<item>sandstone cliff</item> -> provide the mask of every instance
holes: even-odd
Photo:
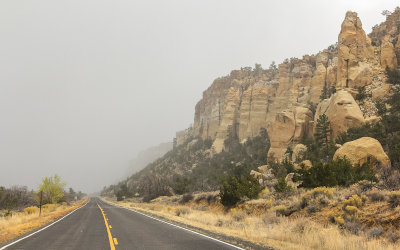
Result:
[[[376,111],[373,101],[385,97],[390,90],[390,85],[386,84],[384,71],[386,67],[397,67],[400,57],[400,32],[397,23],[400,17],[400,11],[398,7],[392,14],[388,16],[386,21],[373,29],[372,33],[368,37],[363,29],[361,21],[355,12],[347,12],[343,21],[337,43],[314,55],[306,55],[299,59],[295,58],[287,59],[277,67],[273,64],[267,69],[262,69],[258,64],[254,69],[249,67],[238,70],[234,70],[227,76],[216,79],[210,87],[203,94],[203,98],[196,104],[192,136],[213,139],[214,148],[217,153],[224,150],[224,141],[227,137],[230,130],[243,143],[247,138],[257,136],[261,128],[267,129],[271,143],[270,154],[274,154],[278,158],[282,157],[288,145],[296,145],[304,134],[312,135],[313,128],[319,115],[326,113],[332,125],[333,137],[351,127],[362,125],[365,119],[376,116]],[[366,87],[368,98],[368,102],[359,103],[354,100],[358,87]],[[320,96],[323,89],[329,89],[334,86],[338,92],[329,99],[320,101]],[[311,104],[319,104],[315,117],[309,108]]]

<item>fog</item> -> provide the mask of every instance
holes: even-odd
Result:
[[[87,192],[99,191],[103,186],[111,184],[123,176],[131,160],[143,149],[163,142],[172,141],[176,131],[186,128],[193,122],[194,107],[204,91],[216,77],[227,75],[231,70],[260,63],[266,68],[273,61],[279,63],[285,59],[315,53],[336,42],[340,27],[347,10],[357,11],[367,32],[376,24],[385,20],[380,11],[386,9],[393,10],[398,2],[388,0],[294,1],[175,0],[141,1],[125,0],[59,0],[1,0],[0,8],[0,186],[21,185],[36,189],[42,177],[59,174],[69,187]]]

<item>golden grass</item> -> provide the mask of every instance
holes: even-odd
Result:
[[[65,204],[50,204],[43,206],[41,215],[39,218],[39,209],[36,207],[29,207],[24,209],[24,212],[13,212],[12,216],[8,217],[4,217],[0,218],[0,243],[5,242],[20,236],[35,229],[54,221],[75,209],[83,205],[87,202],[87,199],[83,201],[73,202],[69,207]]]
[[[219,234],[233,237],[256,243],[260,245],[273,247],[279,249],[349,249],[347,250],[372,249],[376,250],[385,249],[400,249],[400,244],[391,244],[385,237],[379,238],[367,239],[366,235],[360,234],[359,236],[352,234],[340,229],[338,225],[330,223],[321,223],[309,217],[299,216],[282,217],[276,216],[276,212],[284,208],[279,206],[274,206],[263,213],[250,213],[246,212],[245,205],[231,209],[228,213],[219,202],[214,202],[209,205],[205,202],[196,202],[192,201],[182,205],[176,203],[163,201],[164,198],[155,202],[147,203],[143,203],[136,201],[126,202],[117,202],[111,199],[106,199],[105,201],[144,212],[149,212],[155,215],[163,217],[173,221],[185,224]],[[323,190],[324,194],[331,195],[331,190]],[[268,204],[267,207],[271,205],[267,200],[262,200]],[[258,207],[260,202],[254,202]]]

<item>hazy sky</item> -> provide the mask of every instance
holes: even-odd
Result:
[[[186,128],[193,122],[194,106],[214,78],[228,74],[231,70],[260,63],[266,68],[273,60],[278,63],[289,57],[300,57],[304,54],[317,52],[336,42],[341,23],[347,10],[357,11],[367,32],[376,24],[385,20],[380,11],[386,9],[393,10],[399,2],[395,0],[343,0],[339,1],[305,0],[281,1],[189,0],[124,0],[0,0],[0,185],[8,186],[18,184],[36,188],[42,177],[57,173],[72,187],[88,192],[100,190],[104,185],[108,185],[125,172],[129,162],[140,150],[172,139],[176,131]]]

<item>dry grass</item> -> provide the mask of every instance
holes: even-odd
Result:
[[[383,249],[400,249],[400,242],[394,243],[399,231],[397,227],[391,231],[391,237],[384,237],[383,234],[376,237],[371,237],[371,231],[363,231],[357,216],[365,215],[372,204],[357,208],[364,202],[360,196],[355,196],[356,189],[339,190],[321,188],[307,192],[299,192],[292,197],[286,197],[281,200],[276,200],[272,197],[267,195],[262,199],[245,202],[228,211],[218,201],[209,203],[203,198],[208,195],[204,194],[196,195],[193,200],[183,205],[173,201],[179,199],[163,197],[149,203],[143,203],[138,200],[119,202],[109,199],[105,201],[144,212],[148,212],[171,220],[215,233],[238,238],[256,243],[260,245],[273,247],[279,249],[346,249],[350,250],[361,249],[372,249],[376,250]],[[309,203],[320,204],[321,197],[327,200],[327,205],[321,206],[321,211],[310,215],[306,212],[306,208],[293,213],[287,217],[279,215],[290,207],[296,207],[306,199]],[[329,213],[340,214],[347,213],[357,219],[355,222],[331,223]],[[337,217],[338,222],[343,217]],[[362,208],[367,211],[361,212]],[[348,210],[343,211],[344,207]],[[386,203],[386,207],[390,206]]]
[[[54,221],[75,209],[83,205],[87,202],[87,198],[86,200],[73,203],[69,206],[65,204],[51,204],[43,206],[42,213],[39,218],[39,209],[36,207],[29,207],[24,209],[24,212],[13,212],[12,216],[6,217],[0,217],[0,243],[5,242],[20,236],[35,229]]]

